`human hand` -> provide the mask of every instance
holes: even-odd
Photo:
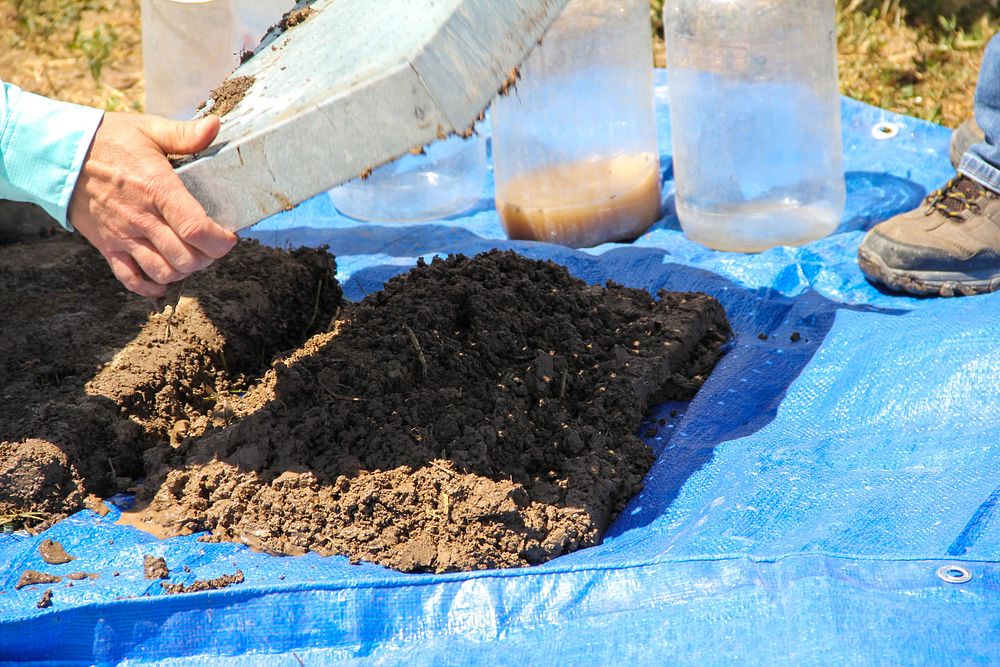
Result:
[[[168,154],[186,155],[206,149],[219,132],[219,119],[211,115],[198,121],[177,122],[149,115],[108,113],[103,118],[85,160],[70,202],[69,221],[105,258],[117,278],[126,288],[143,296],[158,298],[166,293],[166,286],[208,266],[216,259],[223,257],[236,243],[237,237],[208,218],[203,208],[184,186],[167,159]]]

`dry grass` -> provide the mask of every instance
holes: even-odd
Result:
[[[997,0],[838,0],[838,35],[841,90],[844,94],[871,104],[954,127],[972,114],[972,100],[983,50],[990,37],[1000,28],[1000,16],[997,12]],[[659,14],[664,0],[651,0],[654,31],[663,30]],[[659,63],[664,63],[661,45],[657,52]]]
[[[137,110],[142,108],[144,94],[142,72],[139,0],[0,0],[0,79],[15,83],[30,91],[74,102],[111,110]]]
[[[985,42],[1000,28],[997,0],[839,0],[839,34],[841,85],[844,93],[868,103],[953,126],[971,114],[972,95]],[[127,110],[142,108],[143,91],[138,0],[0,0],[0,78],[46,95],[108,109]],[[651,18],[654,34],[661,34],[660,16],[663,0],[651,0]],[[664,63],[662,40],[657,41],[657,61]]]
[[[845,94],[868,103],[954,127],[972,114],[972,100],[984,47],[1000,26],[994,2],[958,2],[954,0],[854,0],[841,6],[838,28],[841,86]]]

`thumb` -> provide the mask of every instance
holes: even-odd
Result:
[[[155,142],[164,153],[169,154],[186,155],[198,152],[207,148],[218,134],[220,125],[218,116],[209,115],[201,119],[192,121],[175,121],[154,117],[152,122],[144,129],[146,135]]]

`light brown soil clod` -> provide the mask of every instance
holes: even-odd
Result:
[[[169,570],[163,557],[155,557],[147,554],[144,558],[144,576],[148,579],[165,579],[169,578]]]
[[[53,565],[65,564],[75,559],[74,557],[68,554],[60,542],[49,540],[44,540],[38,547],[39,552],[43,560],[47,563]]]
[[[24,587],[39,584],[59,583],[63,577],[33,570],[24,570],[14,588],[18,590]]]
[[[36,604],[37,608],[42,609],[52,606],[52,599],[53,595],[51,589],[46,589],[43,593],[41,597]]]

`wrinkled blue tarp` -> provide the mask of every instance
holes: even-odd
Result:
[[[438,576],[398,574],[372,565],[351,566],[344,558],[274,558],[235,545],[201,543],[193,537],[160,541],[84,511],[37,537],[0,535],[0,660],[59,663],[318,664],[332,661],[433,664],[998,664],[1000,648],[1000,296],[926,301],[884,294],[865,282],[853,259],[865,228],[913,205],[952,175],[947,159],[949,132],[943,128],[844,100],[848,211],[839,234],[810,245],[749,256],[712,252],[685,240],[670,214],[638,242],[578,252],[550,245],[506,242],[486,192],[478,210],[467,216],[428,225],[361,225],[339,217],[324,196],[260,225],[250,234],[276,246],[328,243],[338,256],[339,276],[349,297],[358,298],[424,256],[510,247],[532,257],[554,258],[588,281],[615,280],[636,287],[704,290],[724,302],[738,336],[734,347],[692,403],[658,406],[648,418],[667,422],[650,441],[659,455],[644,490],[617,520],[603,544],[533,569]],[[143,576],[142,556],[163,554],[177,582],[243,571],[247,582],[222,591],[168,597]],[[98,580],[56,585],[51,609],[34,608],[42,588],[12,589],[24,568],[98,572]],[[658,98],[667,210],[672,190],[665,79],[659,72]],[[35,547],[45,537],[60,540],[78,560],[63,566],[43,566]],[[962,566],[973,576],[967,583],[947,583],[937,573],[942,566]],[[899,124],[898,138],[880,141],[870,131],[881,120]]]

